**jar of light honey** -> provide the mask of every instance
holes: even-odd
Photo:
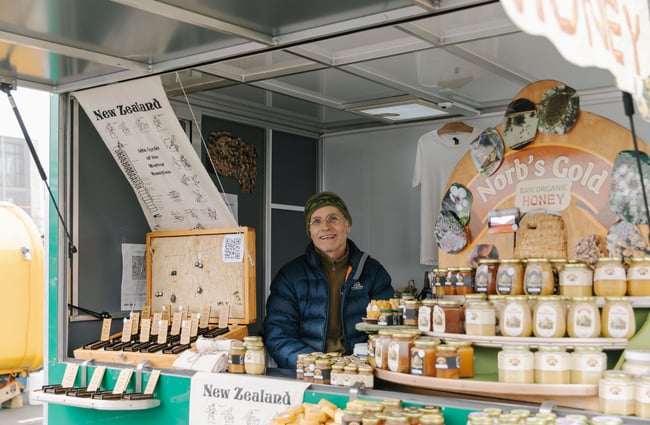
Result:
[[[534,383],[534,354],[525,346],[504,346],[498,354],[498,378],[499,382],[514,383]]]
[[[571,384],[590,384],[597,385],[607,367],[607,355],[598,347],[585,347],[577,346],[570,355],[571,359]]]
[[[639,377],[636,384],[635,399],[635,416],[642,418],[650,418],[650,375],[644,375]]]
[[[594,293],[598,296],[625,296],[627,289],[626,271],[620,257],[603,257],[598,260],[595,268],[593,281],[594,289]]]
[[[534,355],[535,361],[535,383],[546,384],[570,384],[571,380],[571,361],[570,356],[565,347],[559,346],[540,346]]]
[[[564,336],[566,329],[566,320],[565,309],[560,296],[547,295],[545,296],[539,296],[535,305],[532,322],[532,328],[533,332],[536,337],[554,338],[559,338]]]
[[[442,297],[445,293],[444,289],[444,285],[446,278],[446,269],[442,268],[433,269],[433,278],[434,294],[437,298]]]
[[[589,296],[593,295],[593,272],[587,264],[581,263],[566,263],[559,272],[559,287],[560,295],[570,297]]]
[[[493,303],[489,301],[470,301],[465,303],[465,332],[467,335],[482,336],[494,336],[496,333],[496,311]]]
[[[375,367],[379,369],[388,369],[388,347],[392,339],[393,331],[386,329],[382,329],[378,331],[378,335],[377,339],[375,343]]]
[[[444,282],[444,295],[456,295],[456,283],[457,273],[458,267],[448,267]]]
[[[528,295],[552,295],[554,291],[553,269],[548,259],[537,258],[535,259],[528,259],[526,263],[524,278],[524,293]]]
[[[521,337],[527,337],[531,335],[532,329],[532,316],[527,296],[523,295],[507,297],[506,302],[501,314],[500,327],[501,334],[504,336]]]
[[[519,295],[524,293],[523,288],[523,267],[521,261],[518,259],[504,259],[500,261],[497,273],[497,293],[503,295]]]
[[[636,390],[633,376],[623,371],[617,370],[609,370],[604,372],[599,384],[599,392],[598,390],[600,412],[610,415],[633,415],[635,411]]]
[[[636,331],[636,327],[634,313],[632,306],[627,297],[606,297],[601,316],[601,329],[604,336],[610,338],[631,338]]]
[[[569,309],[567,315],[567,332],[569,337],[578,338],[595,338],[600,336],[601,330],[601,320],[600,311],[596,303],[596,297],[590,296],[584,297],[575,297],[571,299]]]
[[[432,330],[432,322],[433,308],[437,301],[433,299],[423,299],[418,311],[418,330],[423,332],[427,332]]]
[[[629,261],[629,265],[626,276],[627,284],[627,295],[632,296],[650,296],[650,257],[642,257],[638,258],[631,258]]]

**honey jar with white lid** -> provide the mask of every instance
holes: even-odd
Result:
[[[626,276],[627,282],[627,295],[632,296],[650,296],[650,257],[636,257],[628,259],[629,263]]]
[[[599,406],[601,412],[610,415],[633,415],[635,412],[636,394],[635,381],[632,375],[626,372],[618,370],[608,370],[603,373],[603,376],[599,382]]]
[[[567,332],[569,337],[578,338],[595,338],[600,336],[601,330],[601,318],[600,311],[596,303],[596,297],[590,296],[586,297],[575,297],[571,299],[567,315]]]
[[[625,296],[627,289],[626,271],[620,257],[600,257],[597,263],[594,271],[593,284],[593,288],[595,295],[608,297],[619,296]]]
[[[565,310],[561,296],[545,295],[547,296],[539,296],[535,305],[533,314],[532,325],[533,332],[536,337],[555,338],[559,338],[564,336],[566,329],[566,319]]]
[[[570,356],[565,347],[559,346],[540,346],[534,355],[535,363],[535,383],[546,384],[570,384],[571,380],[571,361]]]
[[[630,338],[636,333],[636,327],[634,313],[632,306],[627,297],[606,297],[601,316],[601,329],[604,336],[610,338]]]

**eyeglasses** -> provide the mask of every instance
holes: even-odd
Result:
[[[320,217],[316,217],[312,219],[309,223],[310,226],[315,227],[320,227],[323,223],[324,220],[326,220],[328,224],[334,226],[338,224],[338,223],[344,218],[340,216],[332,213],[333,214],[330,214],[324,219]]]

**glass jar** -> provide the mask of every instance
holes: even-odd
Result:
[[[650,257],[636,257],[629,260],[629,265],[626,276],[627,284],[627,296],[650,296]]]
[[[344,387],[351,387],[357,380],[357,374],[358,366],[355,364],[348,364],[344,366],[341,380]]]
[[[393,332],[387,329],[383,329],[378,331],[378,336],[375,345],[375,359],[376,367],[380,369],[388,369],[388,347],[392,339]]]
[[[598,390],[600,412],[610,415],[631,415],[635,413],[636,390],[634,380],[632,375],[620,370],[610,370],[604,372],[599,384],[599,392]]]
[[[601,330],[601,322],[600,311],[596,304],[596,297],[590,296],[585,297],[575,297],[571,300],[569,309],[567,315],[567,330],[569,337],[578,338],[595,338],[600,336]]]
[[[345,409],[342,416],[341,423],[343,425],[360,425],[362,422],[363,410],[359,409]]]
[[[455,286],[457,273],[458,267],[448,267],[444,282],[444,295],[456,295],[456,284]]]
[[[536,337],[555,338],[559,338],[565,336],[566,326],[566,320],[565,309],[561,297],[552,295],[539,296],[535,305],[532,324],[533,332]]]
[[[627,286],[626,273],[625,268],[619,257],[600,257],[594,270],[593,285],[594,293],[598,296],[604,296],[608,297],[619,296],[623,296],[626,294]]]
[[[419,308],[418,313],[418,330],[425,332],[428,332],[432,330],[432,317],[433,309],[438,300],[432,299],[422,299],[422,304]]]
[[[316,357],[309,355],[303,358],[303,364],[304,368],[303,377],[304,382],[314,382],[313,377],[314,379],[314,374],[313,374],[315,366]]]
[[[635,399],[635,416],[643,418],[650,418],[650,375],[644,375],[639,377],[636,384]]]
[[[495,295],[489,295],[489,301],[492,302],[495,308],[495,316],[496,320],[495,327],[495,331],[497,335],[501,335],[500,327],[500,323],[504,306],[505,306],[507,297],[504,295],[493,294]]]
[[[571,354],[571,384],[590,384],[594,385],[598,384],[607,366],[607,355],[598,347],[583,347],[577,346]]]
[[[461,306],[461,302],[454,300],[441,300],[433,307],[432,322],[432,330],[436,333],[464,333],[465,323],[464,310]]]
[[[621,425],[624,423],[622,418],[617,416],[609,415],[597,415],[599,416],[594,416],[589,419],[588,422],[589,425]]]
[[[381,309],[377,320],[377,325],[380,326],[391,326],[394,324],[393,319],[393,309]]]
[[[554,291],[553,271],[549,259],[528,259],[526,263],[524,278],[524,293],[528,295],[552,295]]]
[[[473,268],[469,267],[459,267],[457,271],[455,284],[456,286],[456,294],[461,295],[471,294],[474,293],[474,286],[475,272]]]
[[[554,294],[560,294],[559,278],[560,274],[564,267],[564,266],[570,261],[564,258],[552,258],[548,260],[550,262],[553,274],[554,286]],[[575,262],[575,260],[572,261]]]
[[[525,346],[504,346],[498,354],[498,378],[499,382],[514,383],[534,383],[534,354]]]
[[[228,367],[227,369],[229,373],[245,373],[245,364],[244,360],[246,348],[243,344],[238,344],[232,343],[229,348],[228,363]],[[302,380],[302,377],[298,378]]]
[[[374,388],[374,372],[373,368],[369,365],[362,365],[364,364],[358,366],[357,371],[357,377],[358,381],[364,384],[365,388],[370,389]]]
[[[434,293],[437,298],[442,297],[445,293],[444,289],[444,285],[446,278],[446,269],[442,268],[433,269],[434,276],[433,277],[434,281],[433,286],[434,284]]]
[[[414,345],[411,349],[410,373],[414,375],[434,377],[435,375],[435,354],[440,341],[433,338],[422,337],[415,340]]]
[[[244,358],[245,373],[253,375],[261,375],[265,374],[266,369],[265,356],[265,352],[263,343],[255,342],[251,342],[247,347]]]
[[[451,345],[456,347],[459,358],[459,367],[460,365],[459,375],[461,378],[470,377],[474,377],[474,349],[472,345],[471,341],[457,341],[455,342],[449,342],[446,344]]]
[[[438,346],[436,353],[436,360],[435,365],[436,373],[436,377],[440,378],[459,379],[460,377],[460,359],[456,347],[451,345],[444,344]]]
[[[343,386],[343,378],[345,363],[341,362],[336,363],[332,364],[331,368],[330,377],[330,384],[337,386]]]
[[[557,346],[540,346],[534,354],[535,364],[535,383],[546,384],[570,384],[571,380],[571,361],[570,356],[565,347]]]
[[[420,301],[416,300],[405,300],[403,303],[403,317],[402,324],[408,326],[418,326],[418,313],[420,305]]]
[[[493,303],[489,301],[470,301],[465,304],[465,332],[467,335],[482,336],[494,336],[496,333],[496,311]]]
[[[627,372],[636,376],[647,374],[650,374],[650,350],[640,350],[626,349],[623,354],[624,358],[622,369]]]
[[[379,334],[370,334],[369,336],[368,334],[367,349],[367,361],[370,366],[375,367],[376,367],[375,356],[375,345],[377,341],[378,335]]]
[[[504,259],[500,261],[497,273],[497,293],[503,295],[519,295],[523,294],[523,265],[519,259]]]
[[[566,263],[559,273],[559,290],[561,295],[569,297],[574,297],[589,296],[593,295],[593,272],[587,264],[581,263]]]
[[[631,338],[634,334],[636,330],[634,312],[630,302],[626,297],[606,297],[601,316],[601,329],[604,336],[610,338]]]
[[[419,422],[420,425],[444,425],[444,418],[445,417],[440,414],[425,414],[420,417]]]
[[[497,293],[496,280],[497,282],[497,274],[499,263],[499,259],[479,259],[475,274],[475,280],[474,284],[476,293],[484,293],[490,295]]]
[[[500,331],[503,336],[520,337],[530,337],[532,330],[531,322],[532,322],[530,307],[528,301],[528,297],[524,295],[507,297],[505,306],[503,307],[500,324]]]
[[[388,349],[388,369],[393,372],[406,373],[410,373],[410,361],[411,349],[413,345],[413,336],[405,333],[393,333],[392,340],[389,344]]]

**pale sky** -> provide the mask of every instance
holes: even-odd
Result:
[[[44,145],[47,146],[49,137],[49,113],[50,93],[26,88],[18,87],[18,89],[10,92],[15,101],[21,116],[27,129],[28,133],[35,145],[39,146],[39,155]],[[6,93],[0,91],[0,135],[11,137],[24,138],[23,134],[18,123],[13,110],[11,107]],[[48,158],[41,158],[41,162],[46,162]]]

